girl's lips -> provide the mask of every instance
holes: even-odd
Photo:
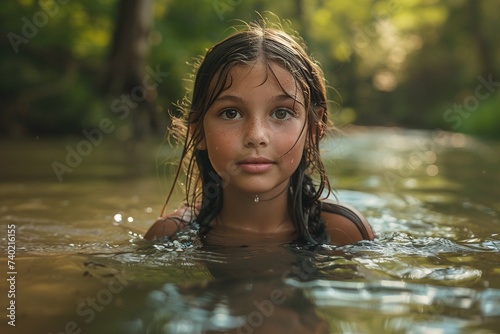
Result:
[[[271,163],[261,163],[257,164],[249,163],[242,163],[244,164],[239,164],[240,168],[245,172],[250,173],[262,173],[267,171],[271,169],[273,164]]]
[[[237,165],[245,172],[250,173],[262,173],[267,171],[270,170],[275,163],[272,161],[268,159],[262,158],[247,158],[249,159],[244,159],[238,162],[237,161]]]

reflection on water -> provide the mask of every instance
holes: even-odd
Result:
[[[395,129],[364,129],[350,131],[345,137],[324,145],[324,155],[339,199],[356,207],[366,215],[377,233],[376,241],[340,247],[323,246],[312,249],[294,245],[279,245],[263,242],[229,246],[202,246],[189,235],[174,242],[151,244],[142,242],[140,233],[154,221],[164,198],[166,186],[170,181],[171,165],[157,169],[158,161],[167,161],[174,153],[156,143],[144,143],[134,147],[109,140],[96,148],[59,182],[52,167],[53,161],[64,162],[67,143],[44,141],[1,143],[2,158],[0,219],[4,230],[0,244],[5,264],[7,260],[7,225],[16,226],[16,328],[10,327],[5,320],[0,325],[0,332],[95,333],[445,333],[467,332],[496,333],[500,324],[499,212],[500,144],[443,132],[404,131]],[[7,307],[2,295],[2,310]]]

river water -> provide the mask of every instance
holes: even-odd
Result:
[[[287,245],[274,245],[264,240],[246,247],[202,246],[190,237],[178,243],[146,243],[140,235],[158,216],[170,182],[177,150],[158,142],[127,144],[106,137],[96,145],[79,138],[60,140],[38,138],[0,143],[2,157],[0,195],[2,294],[0,333],[379,333],[496,333],[500,327],[500,189],[500,143],[439,131],[416,131],[386,128],[353,129],[323,145],[323,155],[339,200],[356,207],[367,216],[377,235],[376,240],[342,247],[324,246],[312,249]]]

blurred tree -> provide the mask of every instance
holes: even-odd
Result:
[[[481,71],[480,75],[487,76],[490,74],[495,73],[495,69],[491,52],[491,49],[488,44],[489,44],[483,32],[483,28],[482,24],[487,21],[483,19],[481,11],[481,1],[473,0],[468,0],[466,8],[469,14],[469,24],[471,37],[476,46],[477,52],[477,58]]]
[[[122,118],[128,117],[131,125],[134,138],[140,138],[152,132],[159,132],[160,114],[156,112],[154,101],[157,95],[156,88],[161,77],[157,78],[151,73],[146,73],[147,61],[150,47],[149,39],[152,21],[152,0],[121,0],[118,4],[116,23],[109,59],[108,69],[104,85],[105,92],[120,97],[120,101],[124,104],[120,108],[128,108],[123,110]],[[116,111],[120,112],[119,102],[111,105]]]
[[[0,13],[0,30],[5,38],[1,39],[0,57],[1,61],[0,92],[0,133],[16,136],[36,134],[61,134],[76,133],[86,126],[93,125],[103,109],[96,88],[100,79],[101,63],[104,47],[108,42],[106,33],[110,8],[106,1],[98,6],[88,5],[84,8],[80,2],[36,1],[24,0],[25,1],[3,3]]]
[[[491,124],[500,124],[498,85],[500,64],[495,61],[500,45],[496,43],[500,22],[496,17],[500,7],[499,1],[451,0],[362,0],[346,1],[324,0],[291,0],[278,2],[269,0],[111,0],[93,1],[23,0],[18,2],[4,2],[0,14],[0,31],[3,36],[0,51],[0,132],[6,134],[81,134],[83,129],[97,126],[103,117],[111,117],[117,125],[116,136],[123,138],[142,135],[165,129],[164,119],[169,111],[175,112],[175,102],[183,98],[185,86],[191,86],[193,63],[212,45],[232,32],[228,27],[258,18],[256,11],[270,11],[289,21],[305,40],[313,56],[322,63],[331,91],[331,98],[343,107],[337,109],[337,123],[355,123],[370,125],[394,125],[423,128],[439,128],[500,136]],[[462,116],[460,128],[446,116],[449,109],[470,100],[478,83],[478,76],[495,81],[487,100],[481,100],[468,117]],[[143,81],[155,73],[159,81]]]

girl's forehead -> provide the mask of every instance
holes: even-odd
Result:
[[[267,84],[275,85],[280,88],[283,92],[298,99],[303,99],[302,90],[298,81],[288,69],[276,62],[265,62],[262,60],[258,60],[248,64],[237,64],[229,71],[225,86],[223,91],[230,90],[236,88],[245,88],[252,89]]]

